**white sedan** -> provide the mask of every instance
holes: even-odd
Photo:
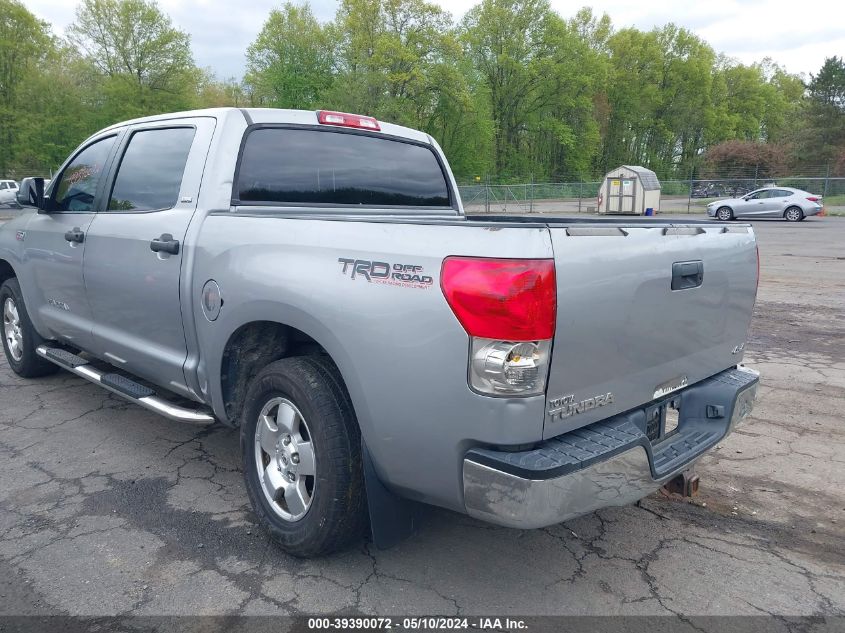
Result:
[[[0,180],[0,204],[14,204],[16,200],[15,196],[18,190],[18,183],[13,180]]]

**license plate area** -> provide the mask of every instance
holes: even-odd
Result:
[[[652,443],[659,442],[675,433],[678,429],[680,421],[680,409],[681,397],[678,395],[665,399],[658,403],[645,408],[646,420],[646,427],[645,431],[648,438]]]

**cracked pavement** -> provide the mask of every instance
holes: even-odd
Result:
[[[698,464],[702,493],[692,502],[658,493],[635,506],[606,510],[544,530],[522,531],[494,527],[448,511],[432,510],[419,535],[385,552],[363,542],[342,554],[319,560],[298,560],[282,553],[256,524],[241,480],[237,432],[222,427],[196,428],[157,417],[67,373],[35,381],[19,380],[0,359],[0,615],[280,615],[343,614],[584,615],[775,615],[766,630],[788,629],[790,615],[845,615],[845,251],[845,219],[821,218],[794,225],[778,222],[757,222],[763,275],[745,362],[763,372],[763,384],[753,417]]]

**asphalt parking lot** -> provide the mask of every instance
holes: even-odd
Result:
[[[795,224],[772,221],[755,223],[761,254],[761,283],[745,362],[763,373],[760,400],[750,420],[700,463],[701,493],[693,502],[656,493],[637,506],[607,510],[545,530],[519,531],[495,527],[449,512],[434,510],[418,536],[386,552],[363,543],[341,555],[319,560],[295,560],[275,548],[255,522],[241,481],[237,432],[221,428],[196,429],[156,417],[66,373],[38,381],[19,380],[0,359],[0,614],[145,615],[178,614],[522,614],[845,615],[845,218],[826,217]],[[777,618],[766,630],[786,629],[788,622]]]

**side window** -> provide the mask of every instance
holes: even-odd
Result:
[[[0,190],[3,190],[7,189],[7,183],[5,182],[0,182]]]
[[[80,152],[64,170],[54,191],[51,211],[71,211],[86,212],[92,210],[97,189],[106,161],[116,138],[112,136],[100,140],[90,145]]]
[[[780,197],[783,198],[792,196],[794,194],[790,191],[786,190],[778,190],[774,193],[776,193],[776,197]]]
[[[177,202],[188,156],[196,130],[191,127],[139,130],[132,135],[117,172],[108,207],[112,211],[140,211],[171,209]]]
[[[296,129],[264,128],[251,131],[245,141],[235,191],[241,204],[312,204],[319,205],[448,207],[450,203],[449,189],[443,171],[431,147],[375,136],[340,132]]]

